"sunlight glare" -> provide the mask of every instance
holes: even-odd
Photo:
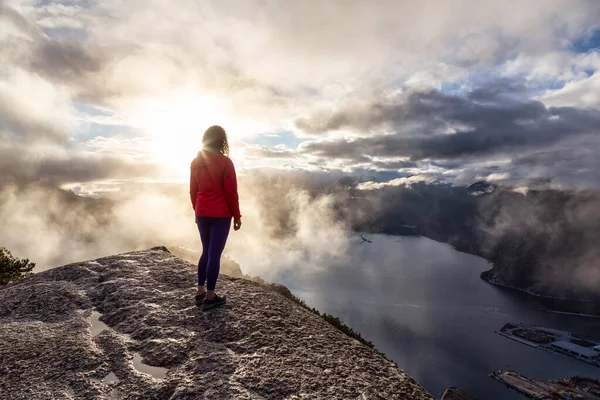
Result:
[[[228,105],[218,97],[186,92],[182,92],[149,101],[144,110],[143,116],[140,121],[142,129],[152,136],[149,152],[155,157],[158,162],[174,173],[182,177],[187,175],[190,163],[201,148],[202,133],[211,125],[221,125],[226,127],[230,140],[236,140],[242,132],[227,128],[239,126],[231,116]],[[232,158],[244,155],[235,149],[232,153]]]

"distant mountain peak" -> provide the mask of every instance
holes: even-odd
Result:
[[[497,188],[497,185],[491,183],[486,181],[477,181],[466,188],[471,195],[476,196],[493,193]]]

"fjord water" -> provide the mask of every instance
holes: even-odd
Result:
[[[360,238],[353,239],[348,261],[335,265],[322,266],[317,271],[297,269],[280,274],[276,280],[289,287],[291,291],[310,305],[322,311],[339,317],[347,324],[357,330],[436,397],[447,386],[459,386],[481,399],[523,399],[520,395],[488,377],[489,372],[499,369],[513,369],[529,377],[540,379],[554,379],[577,375],[600,377],[600,369],[565,356],[531,348],[494,333],[507,322],[533,324],[566,330],[594,337],[600,336],[600,318],[586,318],[578,316],[550,313],[542,300],[486,283],[479,278],[480,273],[490,267],[486,260],[476,256],[458,252],[448,245],[423,238],[399,238],[394,236],[365,234],[374,243],[362,243]]]

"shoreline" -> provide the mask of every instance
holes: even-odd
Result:
[[[552,310],[539,310],[549,313],[559,314],[566,315],[570,315],[587,318],[600,318],[600,315],[596,314],[592,314],[578,313],[562,311]]]
[[[391,236],[396,236],[412,238],[425,238],[436,242],[445,244],[451,247],[456,251],[482,258],[487,261],[491,268],[488,270],[481,272],[480,277],[482,280],[498,287],[508,289],[531,296],[538,299],[549,300],[561,302],[575,302],[595,307],[599,310],[598,314],[578,313],[570,313],[573,314],[582,314],[582,316],[589,316],[600,317],[600,304],[597,300],[551,296],[538,293],[530,289],[526,289],[502,283],[496,282],[483,276],[491,273],[496,266],[494,262],[476,252],[469,251],[458,247],[446,241],[430,237],[420,234],[396,234],[384,232],[373,232],[352,230],[353,233],[358,234],[362,233],[374,235],[381,234]]]
[[[593,300],[572,298],[561,297],[557,297],[540,294],[529,289],[525,289],[503,283],[497,282],[489,278],[483,276],[493,270],[489,270],[482,272],[480,278],[484,281],[499,287],[505,288],[517,291],[539,298],[551,300],[564,301],[570,301],[590,304],[594,304]]]

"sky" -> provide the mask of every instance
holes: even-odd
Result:
[[[256,169],[272,168],[369,177],[379,183],[417,176],[429,182],[442,181],[460,185],[485,180],[523,186],[542,181],[569,188],[600,188],[597,172],[600,166],[600,2],[595,0],[499,1],[458,0],[444,1],[280,1],[102,0],[61,1],[0,0],[0,184],[51,183],[94,195],[130,182],[186,182],[190,162],[200,148],[202,134],[209,125],[221,124],[229,134],[234,162],[240,175]]]

